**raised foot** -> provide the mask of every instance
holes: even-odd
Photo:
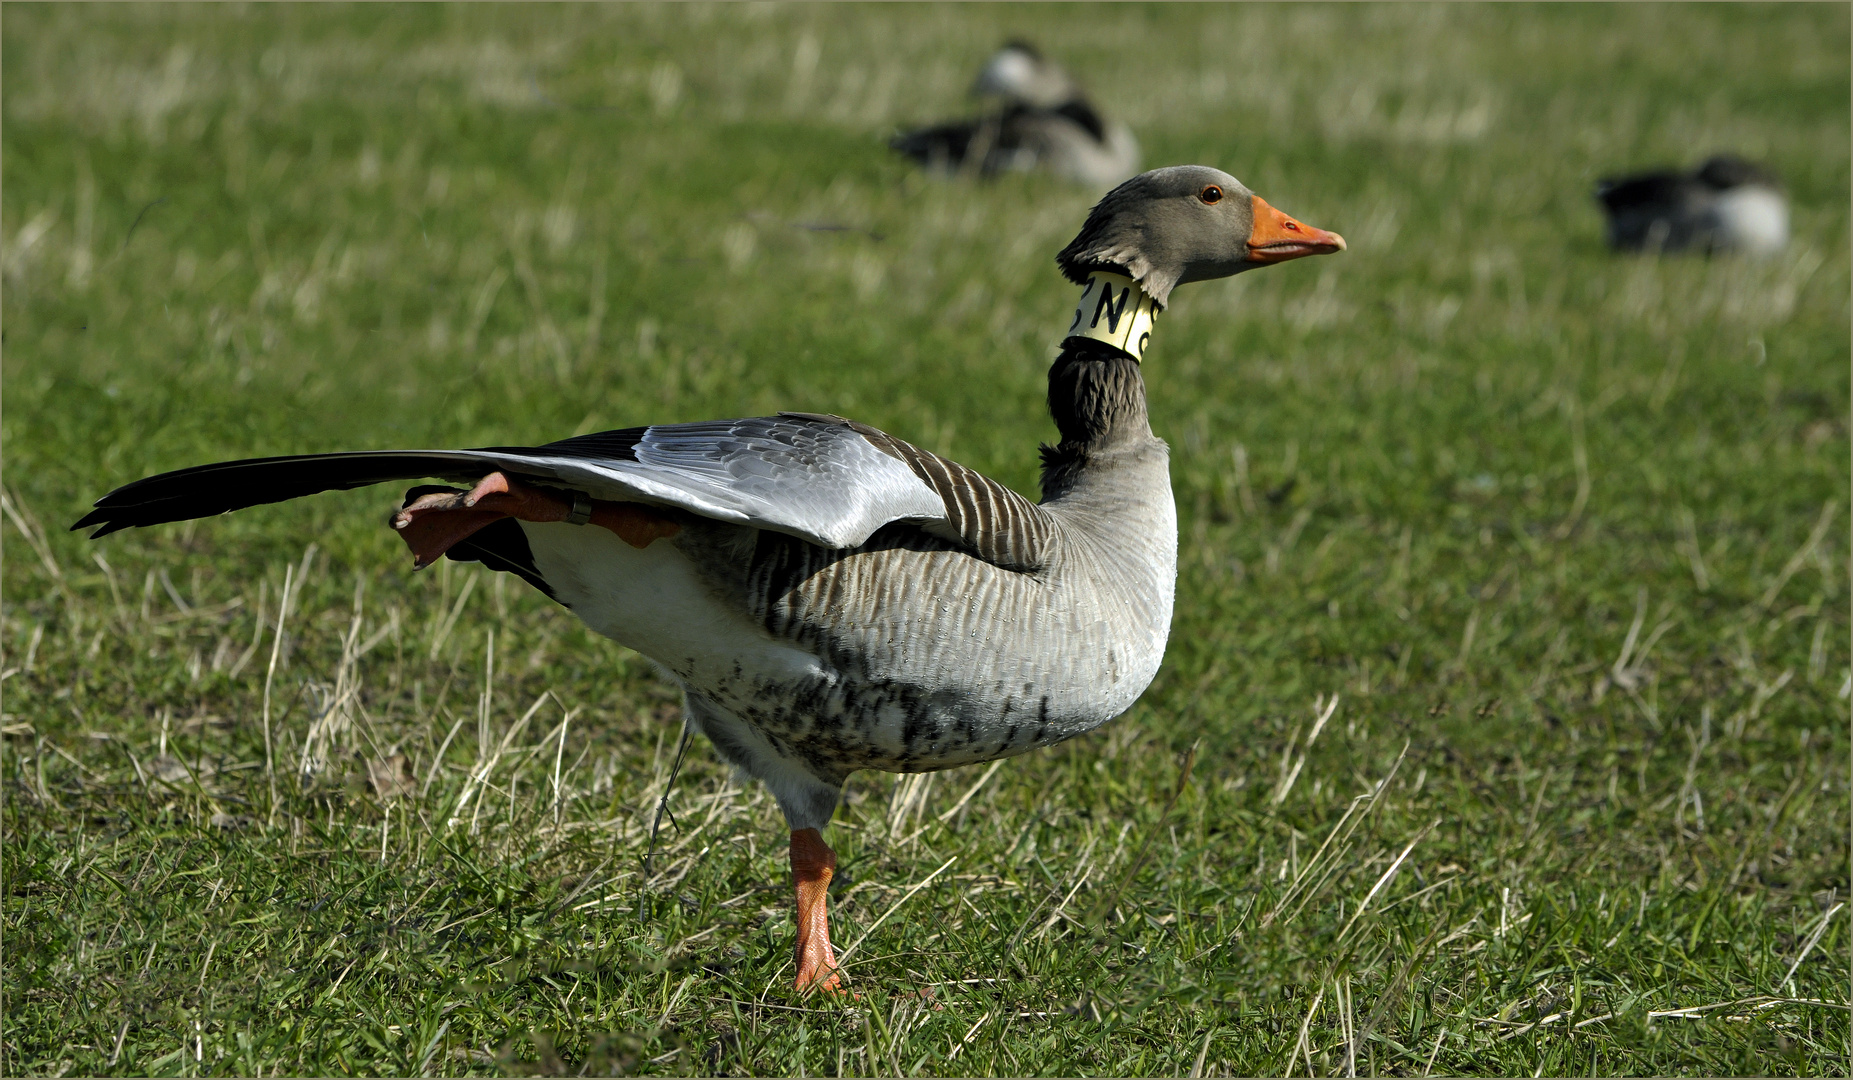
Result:
[[[485,477],[469,492],[430,492],[405,505],[391,517],[390,523],[412,551],[416,570],[432,564],[454,545],[497,520],[511,516],[521,520],[541,522],[566,520],[573,506],[560,496],[514,481],[499,471]]]
[[[430,565],[456,544],[504,516],[535,523],[568,521],[576,505],[560,494],[519,482],[498,471],[487,475],[468,492],[446,491],[428,493],[410,502],[394,513],[389,522],[413,552],[415,570]],[[578,522],[603,527],[637,549],[645,548],[656,539],[676,536],[682,525],[650,507],[634,503],[587,500]]]

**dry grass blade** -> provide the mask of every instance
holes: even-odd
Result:
[[[1057,903],[1049,916],[1032,936],[1032,940],[1040,939],[1048,933],[1064,919],[1073,919],[1067,914],[1066,907],[1090,878],[1093,869],[1088,859],[1088,853],[1084,853],[1081,868],[1072,879],[1073,883],[1061,900]]]
[[[1194,1060],[1189,1075],[1192,1079],[1203,1077],[1203,1070],[1214,1029],[1205,1032],[1203,1042]]]
[[[1325,985],[1321,986],[1310,1004],[1300,1025],[1295,1045],[1283,1075],[1291,1078],[1302,1057],[1305,1061],[1307,1078],[1313,1077],[1314,1071],[1309,1040],[1309,1033],[1312,1021],[1325,995]]]
[[[1792,576],[1802,567],[1820,543],[1837,515],[1838,505],[1837,500],[1829,500],[1823,507],[1815,524],[1804,542],[1784,565],[1775,579],[1759,600],[1757,606],[1761,609],[1768,609],[1775,601]]]
[[[1750,1011],[1748,1015],[1787,1005],[1823,1008],[1853,1012],[1853,1003],[1814,998],[1784,997],[1765,995],[1758,995],[1704,1005],[1651,1011],[1646,1014],[1649,1019],[1691,1019],[1701,1017],[1722,1010],[1748,1006]]]
[[[466,578],[462,588],[448,614],[443,616],[431,637],[429,648],[429,658],[435,661],[455,627],[478,582],[478,575],[470,574]],[[451,564],[446,562],[439,565],[449,568]]]
[[[555,828],[559,828],[562,790],[561,785],[561,769],[567,738],[568,730],[575,711],[569,709],[558,726],[558,740],[552,772],[552,793],[551,808],[553,815]]]
[[[1426,1077],[1433,1075],[1433,1066],[1442,1044],[1447,1034],[1445,1029],[1437,1033],[1435,1043],[1420,1075]]]
[[[1572,507],[1566,518],[1559,526],[1555,533],[1557,539],[1566,539],[1574,532],[1587,506],[1591,491],[1591,482],[1584,426],[1583,405],[1572,395],[1564,399],[1564,408],[1571,429],[1573,465],[1576,477],[1576,489]]]
[[[456,735],[465,722],[465,718],[459,718],[454,722],[434,754],[431,766],[422,785],[423,790],[429,791],[437,777],[444,764],[445,755]]]
[[[543,692],[513,725],[505,733],[493,752],[481,760],[470,776],[447,818],[447,827],[454,828],[459,822],[462,809],[482,790],[488,785],[488,779],[494,772],[512,742],[527,725],[545,702],[552,696],[550,692]],[[483,799],[477,797],[470,823],[470,830],[473,834],[477,829]]]
[[[1394,779],[1407,755],[1409,744],[1405,742],[1390,770],[1371,790],[1353,799],[1313,856],[1300,871],[1269,913],[1262,921],[1262,927],[1272,925],[1288,905],[1298,901],[1290,918],[1295,917],[1335,869],[1341,852],[1357,828],[1374,810]]]
[[[295,594],[294,584],[297,580],[294,567],[286,565],[286,574],[280,595],[276,626],[273,636],[273,644],[265,678],[262,705],[262,719],[265,755],[265,768],[270,788],[270,813],[274,815],[277,803],[271,709],[272,685],[276,674],[284,640],[284,630]],[[305,566],[312,556],[315,546],[311,544],[304,557]]]
[[[1834,916],[1847,905],[1843,902],[1838,902],[1821,916],[1795,959],[1777,985],[1789,987],[1790,994],[1794,994],[1793,977],[1796,971],[1818,943],[1830,924]]]
[[[1340,702],[1340,696],[1334,693],[1329,702],[1314,701],[1315,722],[1298,757],[1289,768],[1286,763],[1286,757],[1291,755],[1293,744],[1297,739],[1297,735],[1290,741],[1282,762],[1283,774],[1270,797],[1270,803],[1277,806],[1284,802],[1305,765],[1313,744],[1335,713]]]
[[[956,1061],[965,1048],[975,1039],[981,1028],[997,1014],[995,1011],[986,1011],[970,1027],[947,1055],[947,1061]]]
[[[936,820],[942,823],[954,817],[1003,766],[1008,759],[999,759],[991,764],[981,776],[960,798],[952,807],[938,816]]]
[[[954,855],[921,880],[908,888],[902,896],[897,900],[848,947],[841,952],[837,958],[839,967],[846,967],[848,958],[867,940],[869,936],[916,894],[957,861],[960,856]]]
[[[16,496],[0,484],[0,508],[26,541],[52,580],[62,586],[64,579],[63,571],[53,554],[36,519]]]
[[[911,822],[922,814],[937,773],[921,772],[900,775],[896,780],[891,797],[888,818],[888,834],[890,839],[898,840]]]
[[[1441,821],[1438,817],[1420,831],[1396,857],[1357,906],[1353,914],[1338,936],[1338,942],[1342,944],[1367,910],[1371,902],[1394,877],[1412,851]]]
[[[1704,562],[1697,534],[1696,520],[1691,510],[1682,505],[1678,510],[1676,522],[1680,538],[1680,546],[1688,562],[1697,590],[1702,593],[1710,590],[1710,575]]]

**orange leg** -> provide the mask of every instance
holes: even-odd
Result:
[[[808,828],[791,831],[790,858],[796,885],[796,988],[801,991],[813,988],[828,991],[841,991],[842,985],[828,933],[827,891],[836,863],[834,852],[825,844],[818,829]]]
[[[550,492],[520,483],[497,471],[486,476],[468,493],[434,493],[423,496],[395,513],[390,522],[414,554],[416,570],[432,564],[450,548],[503,516],[534,522],[564,521],[571,512],[572,502]],[[677,535],[681,525],[638,504],[594,500],[589,524],[604,527],[640,550],[656,539]]]

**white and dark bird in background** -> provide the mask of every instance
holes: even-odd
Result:
[[[1036,503],[967,468],[866,425],[830,415],[800,414],[638,427],[529,447],[336,453],[223,462],[147,477],[110,492],[73,528],[98,527],[93,535],[207,516],[330,490],[431,477],[463,487],[413,486],[391,520],[421,568],[443,556],[522,576],[598,632],[652,659],[686,694],[686,730],[706,735],[722,758],[768,785],[787,821],[796,887],[796,986],[837,989],[842,977],[828,936],[827,893],[835,858],[822,836],[852,771],[930,772],[1019,754],[1088,732],[1129,708],[1157,673],[1170,629],[1178,540],[1166,445],[1150,430],[1140,359],[1174,287],[1345,248],[1343,238],[1293,220],[1217,169],[1183,165],[1144,173],[1106,194],[1056,260],[1064,276],[1085,288],[1049,373],[1048,402],[1060,440],[1043,448],[1042,499]]]
[[[1609,244],[1617,251],[1660,253],[1696,252],[1705,254],[1735,252],[1766,256],[1782,251],[1789,239],[1789,207],[1778,177],[1765,167],[1730,154],[1718,154],[1691,171],[1665,169],[1599,180],[1594,194],[1607,215]]]
[[[995,104],[985,115],[912,130],[893,137],[889,146],[935,172],[953,174],[969,171],[983,176],[1037,170],[1098,189],[1108,188],[1138,173],[1141,159],[1138,142],[1126,124],[1108,121],[1067,72],[1026,42],[1017,39],[1006,44],[989,59],[971,88],[971,93]]]

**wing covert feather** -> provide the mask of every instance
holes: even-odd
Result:
[[[904,462],[880,450],[848,424],[782,414],[772,417],[653,426],[638,433],[622,458],[612,455],[608,445],[593,447],[569,440],[509,456],[599,498],[661,502],[714,518],[782,532],[830,548],[856,547],[881,526],[899,520],[929,521],[945,517],[943,501]]]

